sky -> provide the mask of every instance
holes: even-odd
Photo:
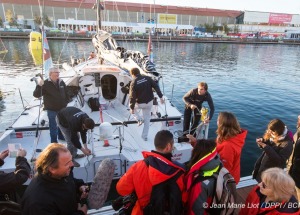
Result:
[[[277,13],[281,13],[300,14],[300,0],[116,0],[116,2],[129,2],[149,4],[154,4],[167,5],[184,6],[195,7],[206,8],[221,9],[234,10],[238,10],[245,11],[243,10],[253,11],[272,12]]]

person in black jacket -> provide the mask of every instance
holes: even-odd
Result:
[[[293,137],[294,143],[293,148],[293,152],[289,160],[288,166],[287,168],[289,172],[289,173],[294,180],[296,185],[296,190],[298,198],[298,201],[300,201],[300,114],[298,117],[297,126],[297,130]]]
[[[67,147],[71,153],[72,157],[73,157],[73,161],[75,168],[80,166],[74,159],[79,158],[84,156],[77,154],[77,149],[79,149],[86,155],[91,155],[91,150],[87,146],[87,130],[94,128],[95,123],[87,114],[83,112],[79,109],[75,107],[66,107],[59,111],[56,118],[56,121],[64,136],[67,143]],[[78,132],[80,132],[81,139],[84,146],[82,147],[79,139]]]
[[[15,166],[16,164],[16,168],[14,172],[7,173],[0,171],[0,201],[5,201],[9,200],[13,201],[18,202],[18,197],[16,194],[15,189],[19,186],[26,182],[30,175],[31,168],[27,161],[25,157],[26,155],[26,150],[22,149],[19,149],[17,153],[16,161]],[[0,152],[0,165],[1,167],[4,163],[4,159],[8,156],[9,152],[8,150],[3,150],[5,151]]]
[[[134,68],[132,69],[131,69],[130,73],[133,78],[133,80],[130,85],[130,91],[129,89],[130,99],[130,113],[133,114],[137,114],[135,110],[135,108],[141,109],[143,114],[144,122],[144,126],[142,134],[142,138],[146,141],[147,141],[148,133],[150,124],[151,112],[154,97],[153,90],[154,89],[158,95],[162,104],[164,103],[163,96],[157,83],[150,77],[146,76],[142,76],[138,68]]]
[[[292,136],[283,122],[279,119],[272,119],[269,123],[266,131],[262,139],[257,137],[256,142],[259,148],[263,149],[263,152],[256,162],[254,168],[253,175],[253,179],[256,179],[260,184],[261,180],[261,175],[264,170],[274,167],[285,169],[287,161],[292,153],[293,147],[293,143]]]
[[[201,113],[202,103],[207,100],[210,110],[210,114],[209,118],[205,119],[204,123],[208,123],[212,118],[214,114],[214,104],[212,98],[210,94],[207,90],[208,90],[208,84],[204,82],[200,82],[197,88],[192,89],[185,94],[183,98],[185,105],[184,115],[183,130],[184,135],[189,134],[195,134],[195,131],[199,123],[201,117]],[[194,113],[194,118],[192,124],[191,129],[188,128],[190,128],[190,124],[192,112]]]
[[[66,147],[61,144],[55,143],[51,143],[43,150],[38,158],[37,158],[35,166],[37,173],[28,186],[24,194],[21,203],[22,211],[22,215],[83,215],[87,214],[87,205],[83,202],[80,203],[80,200],[86,198],[88,193],[86,192],[87,188],[82,180],[76,179],[73,177],[72,170],[73,166],[72,157]]]
[[[57,126],[55,119],[58,111],[67,106],[68,100],[66,85],[63,80],[59,78],[59,68],[50,68],[49,73],[49,78],[46,80],[40,79],[33,93],[33,97],[39,98],[43,95],[44,108],[47,112],[48,117],[49,121],[49,126],[51,142],[58,142],[56,138],[64,140],[63,136]]]

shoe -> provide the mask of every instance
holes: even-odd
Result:
[[[140,126],[145,122],[143,120],[138,120],[138,126]]]
[[[145,141],[147,141],[147,137],[146,137],[142,139]]]
[[[83,154],[77,154],[74,158],[76,159],[85,157],[85,155]]]
[[[80,167],[80,164],[74,160],[72,160],[74,167]]]

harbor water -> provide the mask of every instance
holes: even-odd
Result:
[[[241,172],[242,176],[250,175],[255,161],[261,153],[255,142],[256,137],[262,136],[270,119],[279,118],[284,121],[293,134],[296,130],[297,117],[300,113],[299,105],[300,101],[300,60],[300,46],[274,45],[217,44],[209,43],[159,42],[153,44],[154,59],[157,69],[163,76],[160,82],[161,89],[183,113],[184,105],[181,98],[190,88],[196,88],[198,82],[204,81],[208,83],[208,90],[211,94],[215,105],[215,114],[210,124],[209,137],[215,138],[217,114],[222,111],[230,111],[236,115],[242,128],[248,129],[248,133],[241,160]],[[9,52],[5,55],[0,55],[0,89],[3,95],[3,99],[0,103],[0,133],[12,123],[28,103],[33,98],[32,93],[35,87],[35,83],[29,80],[40,72],[40,68],[35,67],[28,50],[28,40],[2,40]],[[76,58],[87,57],[93,48],[91,41],[66,41],[50,40],[49,44],[54,63],[59,64],[70,61],[71,54]],[[119,44],[127,49],[147,52],[147,42],[136,42],[123,42]]]

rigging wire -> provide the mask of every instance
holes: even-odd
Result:
[[[38,116],[37,120],[37,124],[34,143],[33,151],[34,149],[32,156],[31,161],[34,161],[36,157],[36,152],[38,144],[39,129],[40,119],[41,109],[42,103],[42,99],[40,99],[39,104]],[[38,0],[39,7],[40,11],[41,22],[42,26],[42,65],[44,65],[44,55],[43,57],[44,49],[44,38],[45,34],[44,29],[43,12],[45,11],[45,7],[44,2],[45,0],[43,2],[43,8],[42,8],[40,0]],[[42,79],[44,72],[44,66],[42,66],[42,70],[41,77]],[[42,87],[41,89],[41,96],[42,94]],[[33,163],[32,164],[33,166]]]

